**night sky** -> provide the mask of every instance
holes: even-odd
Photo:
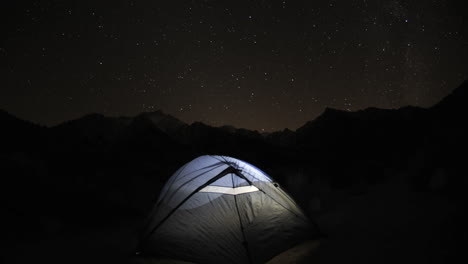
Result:
[[[217,126],[226,124],[263,131],[295,129],[321,114],[326,106],[353,111],[367,107],[394,108],[407,105],[431,106],[468,78],[468,25],[462,1],[427,0],[403,1],[393,0],[287,1],[67,1],[9,1],[1,6],[0,71],[0,108],[22,118],[46,125],[52,125],[93,112],[110,116],[131,115],[160,109],[188,123],[200,121]]]

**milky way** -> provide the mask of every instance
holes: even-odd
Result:
[[[20,117],[47,125],[52,125],[93,112],[111,116],[130,115],[160,109],[186,122],[202,121],[211,125],[229,125],[267,131],[296,128],[319,115],[326,106],[352,111],[369,107],[396,108],[406,105],[427,107],[438,101],[468,77],[468,28],[461,1],[320,1],[98,1],[23,1],[2,6],[2,40],[0,44],[0,66],[1,76],[0,107]]]

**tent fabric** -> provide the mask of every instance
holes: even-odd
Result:
[[[176,171],[163,188],[152,212],[143,236],[142,251],[198,263],[263,263],[274,256],[291,247],[305,238],[310,232],[310,223],[296,203],[264,172],[248,163],[231,157],[206,155],[199,157],[186,164]]]

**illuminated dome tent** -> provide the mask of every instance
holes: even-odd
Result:
[[[201,156],[182,166],[166,183],[150,216],[140,247],[143,254],[151,253],[198,263],[263,263],[276,255],[302,241],[309,235],[311,224],[296,203],[266,174],[249,163],[233,158],[224,156]]]

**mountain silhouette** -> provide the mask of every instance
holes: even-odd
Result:
[[[139,115],[140,118],[144,118],[148,119],[159,129],[164,132],[168,134],[172,134],[177,132],[180,129],[187,126],[187,124],[172,116],[164,113],[162,110],[157,110],[159,111],[149,112],[143,113]]]
[[[7,112],[0,109],[0,122],[1,126],[0,133],[0,143],[3,152],[20,150],[30,148],[34,148],[38,147],[41,143],[41,139],[46,131],[45,132],[46,128],[33,123],[28,121],[22,120],[14,116]]]

